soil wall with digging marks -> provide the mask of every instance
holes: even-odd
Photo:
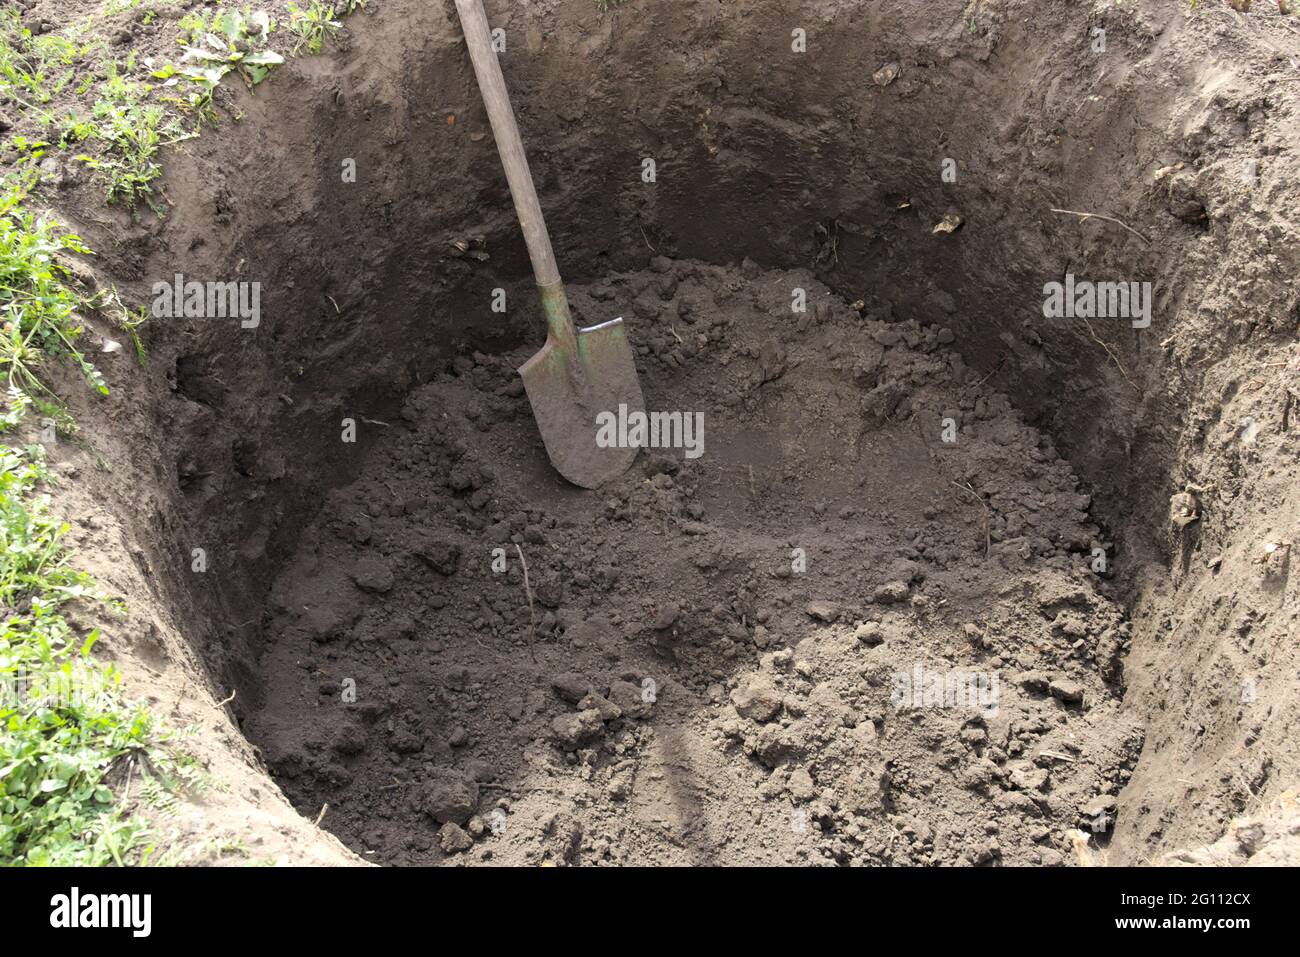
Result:
[[[1053,441],[1083,482],[1116,578],[1100,586],[1134,607],[1128,666],[1112,682],[1147,738],[1131,782],[1119,797],[1117,858],[1217,837],[1229,819],[1293,780],[1295,590],[1286,561],[1296,524],[1294,418],[1285,417],[1287,363],[1297,330],[1295,200],[1295,31],[1274,15],[1242,19],[1217,8],[1188,19],[1178,5],[1141,3],[1131,9],[1058,3],[818,3],[799,8],[634,3],[604,17],[579,0],[524,8],[487,5],[509,42],[503,62],[562,266],[575,283],[644,267],[653,255],[806,268],[874,321],[948,327],[963,359]],[[148,372],[118,371],[119,386],[106,405],[81,411],[116,470],[101,482],[156,599],[204,660],[238,721],[272,706],[264,663],[275,648],[269,588],[334,490],[361,480],[414,393],[465,354],[501,355],[541,338],[523,251],[451,5],[395,2],[352,22],[346,51],[289,65],[253,97],[231,91],[239,121],[176,150],[166,180],[173,213],[161,228],[86,224],[121,288],[147,303],[151,282],[174,275],[262,282],[262,326],[156,322]],[[1042,284],[1066,274],[1153,281],[1157,303],[1151,328],[1042,318]],[[187,570],[190,547],[207,548],[212,571],[199,579]],[[1052,208],[1113,215],[1142,235],[1104,221],[1051,212]],[[356,445],[337,442],[343,417],[361,424]],[[1190,495],[1177,503],[1194,522],[1170,524],[1170,496]],[[493,288],[507,289],[508,315],[489,312]],[[808,31],[808,53],[790,52],[795,27]],[[342,182],[343,159],[356,159],[357,183]],[[957,182],[943,183],[940,163],[956,159]],[[644,157],[657,163],[653,186],[640,179]],[[1091,51],[1094,28],[1106,29],[1106,52]],[[957,232],[933,231],[948,216],[961,217]],[[636,329],[637,303],[617,305]]]

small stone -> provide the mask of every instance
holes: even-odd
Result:
[[[452,769],[441,768],[434,770],[423,786],[421,794],[421,809],[436,822],[462,824],[474,813],[478,802],[478,785]]]
[[[902,340],[902,335],[898,328],[894,326],[887,325],[875,328],[870,333],[872,339],[884,348],[889,348],[898,345]]]
[[[792,773],[788,782],[787,787],[793,800],[798,803],[804,803],[812,800],[816,795],[816,785],[808,771],[801,768]]]
[[[1177,493],[1170,498],[1169,521],[1175,528],[1181,529],[1198,520],[1200,508],[1199,502],[1195,495],[1187,491]]]
[[[772,681],[764,675],[751,675],[740,683],[731,695],[731,700],[739,715],[762,723],[771,720],[781,711],[783,697]]]
[[[391,590],[394,584],[394,575],[386,561],[376,557],[366,557],[357,563],[352,570],[352,577],[357,586],[364,591],[378,593],[385,593]]]
[[[680,613],[679,605],[675,602],[669,602],[660,610],[653,623],[652,627],[657,631],[664,631],[670,629],[676,622]]]
[[[986,841],[971,848],[967,852],[968,858],[976,867],[990,864],[1000,856],[1001,852],[999,843],[991,838]]]
[[[448,743],[453,747],[463,747],[469,742],[469,736],[467,730],[462,726],[455,726],[449,734]]]
[[[792,649],[787,648],[783,648],[773,652],[770,656],[770,661],[771,667],[784,670],[792,666],[794,661],[794,653]]]
[[[662,689],[656,689],[655,695],[647,695],[642,687],[625,680],[618,680],[611,683],[609,691],[609,700],[622,711],[624,715],[637,719],[645,718],[650,714],[653,700]]]
[[[607,794],[611,799],[619,801],[625,800],[632,793],[632,779],[629,773],[625,772],[613,775],[607,786]]]
[[[950,210],[932,230],[932,234],[944,234],[953,233],[963,225],[964,221],[962,216],[954,211]]]
[[[416,550],[416,554],[433,569],[445,576],[451,576],[457,572],[461,555],[461,550],[457,545],[439,540],[421,544]]]
[[[1062,678],[1051,682],[1049,689],[1052,695],[1067,704],[1078,704],[1083,701],[1084,691],[1083,687],[1077,681]]]
[[[592,741],[603,732],[604,726],[599,712],[595,709],[589,709],[578,712],[559,716],[552,721],[553,738],[566,750],[573,750]]]
[[[891,62],[883,66],[872,74],[872,80],[878,85],[882,87],[888,86],[896,79],[900,72],[900,67],[898,63]]]
[[[879,645],[884,641],[885,635],[883,627],[878,622],[866,622],[857,626],[854,632],[855,639],[869,646]]]
[[[1062,611],[1053,622],[1052,627],[1068,637],[1073,638],[1086,638],[1089,634],[1086,621],[1079,613],[1068,611]]]
[[[1014,682],[1027,691],[1035,693],[1042,693],[1047,692],[1050,684],[1050,677],[1040,672],[1029,671],[1015,675]]]
[[[838,605],[832,602],[824,600],[815,600],[806,606],[807,614],[815,620],[830,623],[838,619],[840,612]]]
[[[618,706],[601,695],[591,692],[582,698],[577,705],[578,709],[582,711],[589,710],[595,710],[600,714],[601,720],[606,722],[615,720],[622,716],[622,711]]]
[[[906,601],[910,594],[908,585],[904,582],[895,580],[887,582],[878,587],[874,594],[874,600],[879,603],[894,603]]]
[[[455,823],[445,823],[438,832],[439,843],[444,853],[449,854],[461,853],[473,847],[473,839],[469,833]]]
[[[1027,791],[1036,790],[1045,791],[1048,783],[1048,772],[1044,769],[1028,766],[1013,769],[1009,776],[1011,783],[1019,789]]]
[[[561,674],[552,679],[552,689],[558,696],[569,703],[576,704],[586,696],[591,689],[591,683],[581,675],[573,672]]]
[[[1117,799],[1111,795],[1098,795],[1080,807],[1080,814],[1087,819],[1095,819],[1102,815],[1113,815],[1117,808]]]

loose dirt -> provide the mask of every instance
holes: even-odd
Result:
[[[190,744],[224,786],[185,805],[178,832],[240,835],[253,857],[320,862],[798,862],[1038,864],[1284,860],[1295,851],[1300,595],[1289,557],[1300,530],[1297,172],[1300,35],[1272,6],[1244,18],[1219,4],[929,0],[888,4],[626,4],[604,17],[586,0],[487,5],[510,42],[503,65],[577,313],[587,322],[625,315],[651,409],[704,414],[703,455],[648,449],[628,476],[593,495],[564,486],[549,469],[514,370],[543,337],[521,242],[450,4],[387,0],[350,19],[345,47],[285,65],[253,95],[233,83],[218,99],[222,124],[167,155],[165,223],[108,214],[84,171],[61,182],[60,210],[101,254],[84,268],[137,304],[172,275],[262,282],[264,322],[252,333],[216,323],[146,323],[149,364],[103,356],[113,395],[91,402],[71,375],[64,384],[84,433],[52,449],[79,559],[132,607],[97,647],[163,715],[198,729]],[[1044,319],[1043,285],[1066,276],[1154,283],[1152,326]],[[792,28],[807,30],[808,54],[791,51]]]
[[[476,846],[472,858],[505,862],[750,863],[834,860],[843,863],[1061,863],[1066,829],[1093,822],[1102,839],[1142,742],[1141,728],[1119,715],[1115,681],[1130,629],[1088,562],[1104,542],[1069,464],[953,351],[951,330],[868,320],[805,272],[765,272],[657,259],[652,269],[573,290],[574,307],[589,323],[630,302],[649,408],[702,414],[703,454],[647,451],[630,474],[593,495],[577,493],[549,470],[512,366],[528,354],[468,355],[408,397],[397,418],[384,424],[356,480],[333,490],[273,587],[263,706],[244,727],[304,815],[329,802],[333,828],[356,853],[383,863],[429,863]],[[807,312],[791,313],[795,290],[808,296]]]

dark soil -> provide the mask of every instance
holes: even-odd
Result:
[[[356,480],[333,491],[273,587],[263,702],[244,726],[303,813],[329,802],[334,831],[359,853],[389,863],[427,863],[443,856],[436,830],[447,823],[494,835],[478,859],[649,862],[1061,863],[1066,834],[1098,800],[1112,808],[1141,747],[1141,729],[1119,717],[1115,683],[1129,628],[1088,569],[1091,548],[1103,544],[1069,465],[953,352],[951,330],[865,321],[807,273],[763,273],[657,259],[654,269],[573,290],[574,305],[593,322],[613,303],[632,303],[649,408],[703,412],[704,455],[644,454],[636,469],[594,495],[575,491],[550,471],[513,369],[528,353],[468,356],[412,394],[380,434]],[[989,676],[989,704],[896,701],[898,678],[916,670]],[[794,288],[808,291],[810,311],[786,319]],[[536,603],[536,634],[518,555],[526,560]],[[940,437],[945,416],[955,424],[951,444]]]
[[[137,687],[205,726],[211,764],[236,782],[227,805],[286,859],[337,852],[279,801],[267,770],[300,810],[369,861],[962,863],[1135,862],[1206,843],[1295,785],[1300,599],[1288,559],[1300,525],[1300,388],[1296,388],[1300,37],[1272,7],[1243,18],[1221,5],[1008,0],[780,5],[629,3],[602,17],[587,0],[487,6],[510,42],[503,64],[576,310],[589,321],[625,315],[650,408],[704,413],[704,455],[646,453],[622,480],[591,494],[564,485],[549,469],[514,370],[543,340],[524,253],[451,4],[391,0],[350,21],[347,49],[289,64],[255,92],[232,88],[220,126],[168,155],[166,223],[103,218],[90,183],[68,185],[64,212],[103,254],[95,267],[137,301],[174,273],[263,283],[263,325],[154,322],[147,371],[106,357],[115,394],[100,405],[73,399],[106,474],[80,446],[59,452],[86,481],[71,514],[98,522],[81,540],[139,617],[103,643]],[[1154,283],[1153,325],[1042,318],[1043,285],[1067,274]],[[895,707],[895,675],[922,671],[997,677],[998,708]],[[790,312],[793,287],[809,291],[809,312]],[[191,572],[192,548],[207,549],[209,572]],[[790,51],[793,28],[807,30],[808,53]],[[508,313],[491,312],[493,290],[506,290]]]

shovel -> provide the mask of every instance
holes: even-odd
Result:
[[[455,0],[471,58],[531,260],[548,327],[546,344],[519,369],[547,454],[554,468],[571,484],[593,489],[626,471],[639,449],[598,443],[599,417],[623,421],[634,412],[644,414],[644,402],[630,344],[621,317],[576,330],[502,75],[481,0]]]

